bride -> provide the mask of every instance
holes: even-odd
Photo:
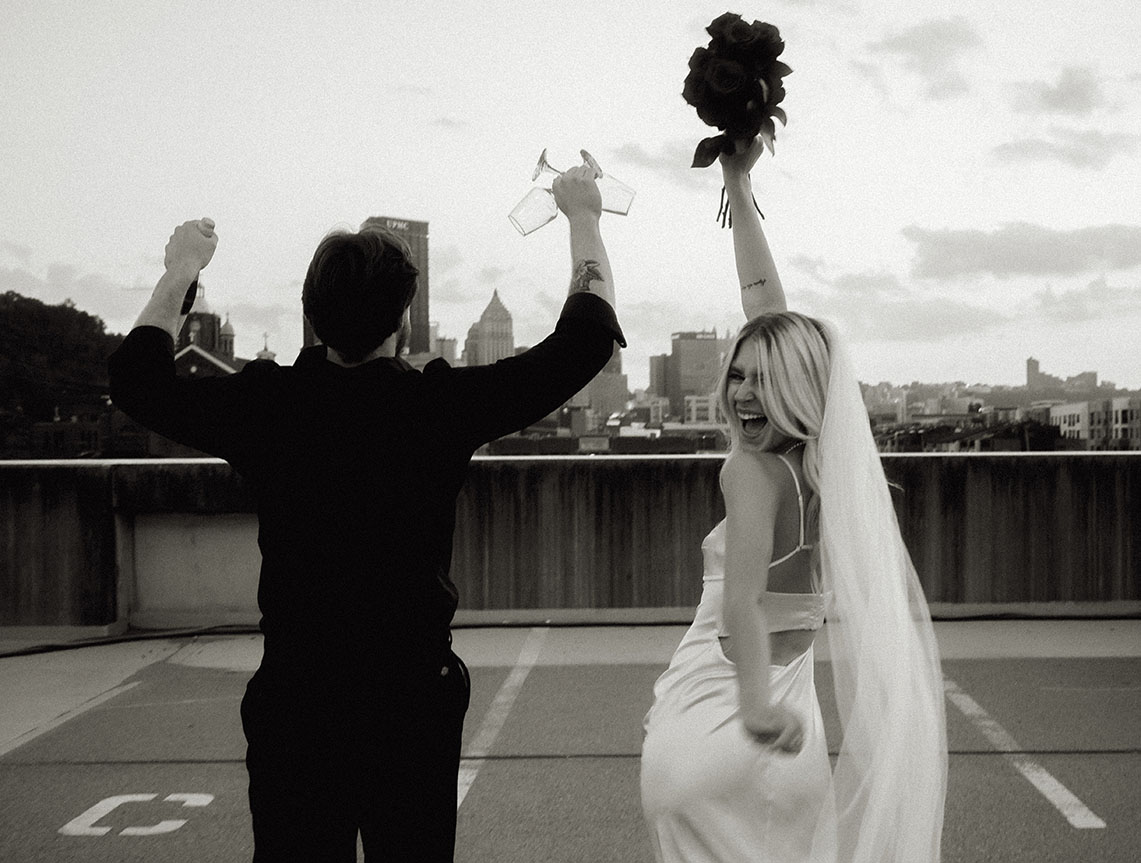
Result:
[[[942,680],[929,612],[898,527],[853,368],[833,326],[789,310],[752,198],[749,173],[764,147],[758,139],[721,158],[746,322],[736,339],[718,385],[720,402],[730,425],[731,450],[720,473],[727,517],[703,541],[703,593],[694,620],[654,688],[654,702],[646,717],[641,776],[642,802],[656,858],[664,863],[810,863],[934,863],[939,860],[947,764]],[[825,620],[843,739],[831,742],[837,757],[832,765],[814,680],[814,641]]]

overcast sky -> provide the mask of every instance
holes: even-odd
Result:
[[[161,0],[7,3],[0,32],[0,287],[57,304],[67,298],[126,333],[161,272],[163,248],[174,224],[206,214],[217,220],[220,248],[203,278],[210,306],[232,319],[239,356],[253,356],[267,336],[280,361],[291,363],[301,345],[300,284],[313,249],[325,232],[380,214],[430,222],[430,317],[460,343],[496,288],[513,316],[517,344],[532,344],[548,332],[567,289],[569,257],[563,218],[523,239],[505,216],[530,186],[531,167],[543,146],[561,168],[588,148],[607,171],[638,190],[629,217],[602,217],[629,347],[623,360],[633,388],[648,383],[648,355],[668,352],[671,331],[736,328],[741,322],[729,232],[718,227],[719,170],[688,168],[695,143],[712,132],[679,96],[690,53],[709,39],[703,26],[727,9],[778,25],[786,42],[788,126],[753,174],[765,225],[792,307],[833,319],[851,335],[863,380],[1023,383],[1026,357],[1036,356],[1045,372],[1065,377],[1088,369],[1129,388],[1141,388],[1141,113],[1140,6],[1115,0],[958,0],[951,2],[780,0],[750,6],[711,2],[571,2],[274,0],[178,3]]]

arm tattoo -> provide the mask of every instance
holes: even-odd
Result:
[[[593,281],[606,282],[599,269],[599,261],[590,259],[585,259],[576,263],[572,276],[569,292],[571,294],[589,292]]]
[[[762,278],[748,284],[742,285],[742,290],[747,290],[756,287],[764,287],[767,281],[768,280],[764,278]]]

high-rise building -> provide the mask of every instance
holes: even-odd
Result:
[[[605,366],[587,385],[583,390],[568,402],[568,406],[589,406],[603,421],[614,414],[623,412],[630,397],[627,376],[622,372],[621,351],[615,343],[612,351],[612,355]]]
[[[651,355],[649,361],[649,384],[647,392],[663,398],[666,394],[666,377],[669,358],[669,354]]]
[[[462,364],[466,366],[486,365],[507,357],[513,356],[515,352],[512,317],[494,290],[493,296],[478,321],[471,326],[464,344]]]
[[[1026,360],[1026,384],[1027,388],[1038,388],[1041,374],[1039,361],[1036,358],[1030,357]]]
[[[686,396],[709,396],[714,390],[726,355],[732,344],[732,337],[718,337],[716,331],[674,332],[671,337],[671,352],[665,363],[665,396],[669,399],[671,414],[681,416],[684,409]]]
[[[419,272],[417,290],[410,309],[411,325],[411,336],[407,347],[411,354],[428,354],[431,350],[431,341],[429,311],[429,259],[428,222],[381,216],[371,216],[361,226],[372,224],[386,229],[400,236],[409,246],[412,262]],[[303,320],[304,346],[308,347],[320,343],[308,321]]]

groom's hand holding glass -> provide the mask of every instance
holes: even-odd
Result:
[[[589,216],[596,220],[600,219],[602,210],[601,197],[597,184],[598,171],[595,167],[586,164],[569,169],[553,179],[551,191],[560,210],[570,219],[580,216]]]
[[[600,219],[602,211],[602,200],[597,181],[598,172],[596,166],[585,164],[566,171],[555,178],[549,195],[566,216],[568,221],[572,263],[572,273],[569,294],[592,293],[604,300],[613,308],[615,304],[614,279],[600,231]]]

